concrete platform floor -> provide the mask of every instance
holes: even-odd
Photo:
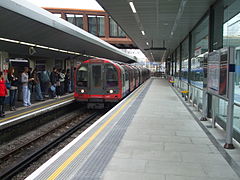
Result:
[[[234,171],[211,141],[179,99],[169,85],[166,80],[155,78],[153,81],[136,114],[114,155],[101,177],[105,180],[121,180],[125,179],[138,180],[239,180],[240,178]]]

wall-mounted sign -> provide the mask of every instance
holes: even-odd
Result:
[[[209,92],[215,94],[227,97],[227,87],[228,77],[228,73],[229,57],[228,59],[229,48],[222,48],[222,49],[209,53],[208,57],[207,74],[207,88]]]

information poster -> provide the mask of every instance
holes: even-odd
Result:
[[[228,72],[228,48],[223,48],[219,50],[209,53],[208,59],[207,72],[207,87],[209,92],[212,93],[223,96],[227,96],[227,92]]]
[[[220,50],[220,74],[219,95],[223,95],[225,96],[227,92],[227,88],[228,72],[228,49],[224,48],[225,49]]]
[[[220,53],[218,51],[214,51],[216,52],[209,53],[208,60],[207,72],[208,80],[207,84],[208,90],[209,91],[215,94],[219,94],[219,89],[220,71]]]

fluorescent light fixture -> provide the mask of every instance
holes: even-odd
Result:
[[[61,50],[60,48],[59,52],[67,53],[69,52],[65,50]]]
[[[47,46],[37,45],[36,46],[37,48],[48,49],[48,47]]]
[[[149,44],[147,41],[146,43],[147,47]]]
[[[20,42],[20,44],[30,46],[36,46],[36,44],[29,43],[25,42]]]
[[[68,54],[75,54],[75,52],[69,51],[68,50]]]
[[[136,13],[136,10],[134,5],[133,2],[129,2],[129,4],[131,8],[133,13]]]
[[[0,36],[0,41],[4,41],[18,44],[29,46],[38,48],[50,50],[64,53],[77,55],[81,55],[81,53],[70,51],[68,51],[60,49],[49,47],[35,44],[26,42],[16,41],[18,40],[13,40],[5,38],[1,38]]]
[[[5,38],[0,38],[1,41],[3,41],[15,43],[20,43],[20,41],[13,40]]]
[[[47,49],[55,51],[59,51],[59,49],[55,48],[48,47],[50,48]]]
[[[145,35],[145,32],[143,30],[141,31],[142,35]]]

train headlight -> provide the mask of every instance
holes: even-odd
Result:
[[[81,89],[81,93],[84,93],[86,91],[83,89]]]
[[[113,94],[111,93],[115,92],[113,90],[109,90],[109,93]]]

